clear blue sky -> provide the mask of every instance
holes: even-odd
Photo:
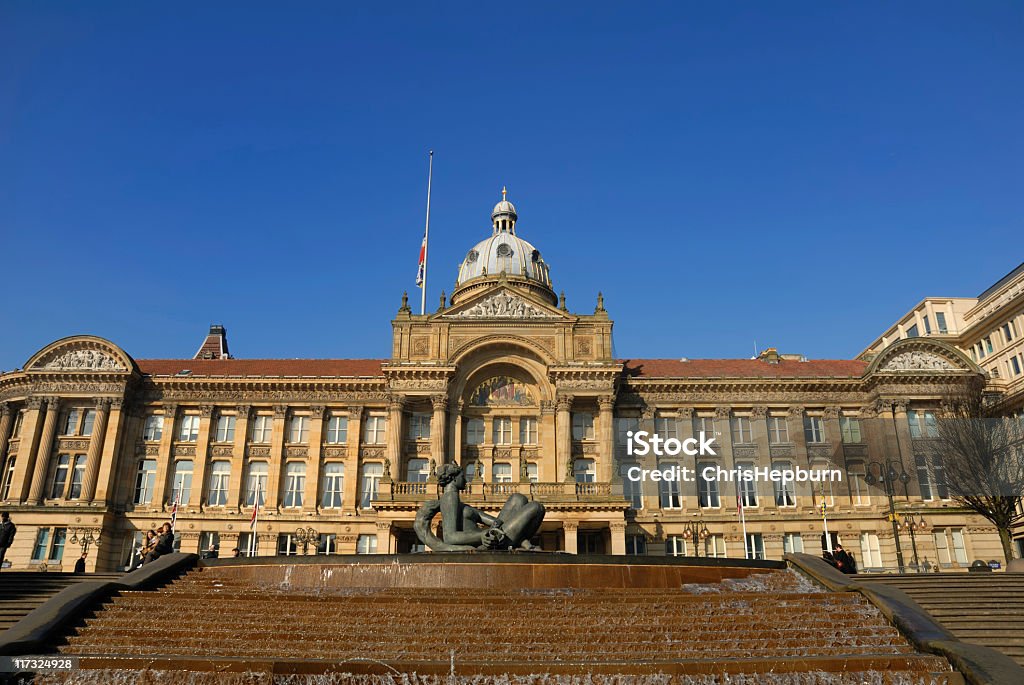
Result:
[[[5,288],[0,303],[0,368],[14,368],[53,339],[84,332],[108,337],[138,358],[193,355],[210,323],[225,323],[236,357],[387,357],[391,321],[405,288],[418,303],[413,281],[423,222],[428,148],[436,149],[428,306],[453,284],[459,259],[490,231],[489,213],[505,183],[520,212],[519,233],[541,249],[571,308],[589,313],[600,289],[615,323],[616,353],[625,357],[745,357],[754,343],[817,358],[851,357],[924,296],[976,295],[1023,260],[1024,5],[1018,2],[939,2],[467,3],[182,3],[30,2],[0,3],[0,248]]]

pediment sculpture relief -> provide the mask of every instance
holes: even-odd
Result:
[[[910,351],[897,355],[884,364],[880,370],[885,371],[920,370],[958,370],[946,359],[933,353],[918,351]]]
[[[548,319],[559,318],[558,316],[538,307],[518,296],[503,290],[487,297],[470,307],[458,312],[446,316],[452,318],[495,319]]]
[[[118,359],[101,351],[88,349],[80,349],[68,351],[43,364],[40,368],[51,370],[82,370],[105,371],[123,371],[127,369]]]

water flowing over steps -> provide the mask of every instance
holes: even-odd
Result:
[[[1024,573],[949,573],[894,576],[861,577],[862,581],[878,582],[898,588],[909,595],[940,623],[962,641],[985,646],[1001,651],[1024,666]]]
[[[29,613],[66,587],[78,582],[97,580],[113,580],[119,578],[122,574],[79,574],[56,572],[32,572],[6,571],[0,572],[0,630],[8,629]]]
[[[963,682],[942,658],[920,654],[859,594],[822,592],[792,571],[772,571],[741,579],[665,590],[648,588],[532,589],[481,587],[440,588],[267,586],[210,567],[195,569],[157,592],[123,592],[104,605],[59,646],[60,653],[80,655],[83,668],[103,670],[54,677],[44,682],[92,684],[100,676],[136,682],[124,675],[148,670],[147,682],[230,683],[236,682],[299,683],[398,683],[414,672],[428,683],[508,683],[507,677],[544,676],[533,685],[566,676],[588,674],[633,677],[637,683],[779,683],[872,683],[898,685],[956,685]],[[231,680],[247,672],[275,673],[269,681]],[[191,670],[187,681],[158,676]],[[300,674],[314,674],[311,681],[294,680]]]

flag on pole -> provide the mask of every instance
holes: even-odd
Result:
[[[173,504],[171,512],[170,520],[171,530],[173,534],[176,524],[176,519],[180,502],[181,496],[181,492],[180,487],[177,491]]]
[[[425,278],[426,260],[427,242],[427,236],[425,233],[419,254],[418,270],[416,280],[416,286],[421,288],[424,286]]]
[[[255,555],[257,540],[257,531],[258,515],[260,503],[260,482],[257,478],[256,484],[253,509],[250,524],[252,531],[250,535],[248,549],[248,556],[251,557]]]
[[[750,558],[748,546],[748,540],[745,522],[745,513],[743,503],[743,497],[741,491],[741,487],[740,483],[737,483],[737,510],[741,523],[744,545],[744,558]]]

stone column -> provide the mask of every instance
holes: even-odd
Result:
[[[377,533],[377,554],[390,554],[394,552],[394,537],[391,521],[376,521]]]
[[[575,521],[563,521],[564,545],[564,551],[575,555],[578,551],[578,523]]]
[[[305,488],[303,499],[303,510],[309,512],[316,512],[318,508],[319,479],[321,464],[321,456],[323,441],[323,432],[325,408],[321,405],[311,407],[310,426],[307,453],[307,466]]]
[[[544,400],[540,404],[540,418],[538,426],[539,435],[538,470],[538,482],[557,482],[558,467],[556,415],[556,402]]]
[[[656,511],[661,509],[659,483],[646,482],[640,484],[641,491],[645,509],[649,511]],[[645,431],[653,435],[655,431],[655,407],[646,404],[641,413],[639,431]],[[639,458],[641,468],[659,468],[658,458],[651,449],[647,455]],[[679,492],[682,496],[682,486]]]
[[[754,406],[751,412],[750,421],[753,439],[756,449],[754,464],[756,468],[770,467],[771,460],[770,453],[770,446],[768,440],[767,423],[768,409],[763,406]],[[775,505],[773,483],[755,482],[758,499],[759,510],[775,510]]]
[[[265,506],[268,511],[277,511],[281,500],[280,493],[280,484],[284,461],[283,456],[287,413],[288,407],[284,405],[275,405],[274,410],[274,417],[272,431],[270,455],[269,459],[267,489],[265,500]]]
[[[349,406],[348,411],[347,440],[347,457],[345,461],[344,487],[343,498],[343,512],[358,512],[359,502],[359,494],[360,466],[359,451],[361,439],[361,419],[363,408],[359,406]]]
[[[451,437],[452,452],[452,456],[454,463],[463,465],[463,444],[464,440],[463,431],[463,402],[459,401],[454,411],[453,429]]]
[[[28,399],[21,431],[21,438],[15,464],[15,470],[8,501],[23,502],[27,496],[32,472],[31,466],[37,449],[43,421],[43,400],[38,397],[32,397]]]
[[[405,405],[405,397],[395,395],[390,398],[388,405],[388,419],[387,423],[385,456],[391,467],[385,469],[386,473],[390,471],[392,480],[402,480],[401,465],[402,439],[402,423],[403,409]]]
[[[87,454],[83,487],[80,499],[86,502],[93,502],[99,474],[108,415],[111,403],[109,399],[101,399],[97,401],[95,420]]]
[[[0,405],[0,464],[6,463],[6,459],[9,440],[9,434],[12,422],[12,411],[9,402],[2,402]],[[0,473],[0,480],[4,475]]]
[[[614,440],[615,433],[614,428],[613,409],[615,400],[614,396],[603,396],[598,398],[599,410],[599,461],[597,469],[597,478],[598,482],[606,483],[611,482],[616,475],[615,470],[616,461],[614,451],[615,447]]]
[[[447,414],[448,399],[446,395],[438,394],[431,396],[433,411],[431,426],[431,450],[435,464],[443,464],[448,461],[446,450]]]
[[[213,412],[214,408],[212,405],[203,405],[200,409],[200,421],[193,462],[193,479],[190,494],[190,502],[192,506],[204,506],[203,498],[207,469],[209,461],[209,446]]]
[[[626,555],[626,541],[625,537],[626,525],[626,521],[612,521],[610,524],[611,555]]]
[[[175,438],[177,408],[177,404],[165,404],[164,408],[162,432],[157,458],[157,468],[152,503],[152,507],[161,508],[164,500],[173,465],[173,458],[172,451]],[[190,499],[192,505],[199,506],[199,502]],[[195,479],[195,461],[194,463],[193,479]]]
[[[59,412],[60,402],[59,398],[51,397],[46,400],[47,408],[43,428],[36,455],[27,505],[37,505],[41,502],[45,488],[45,482],[56,429],[56,424]]]
[[[556,401],[556,418],[555,422],[556,434],[556,467],[555,482],[562,482],[570,480],[566,474],[570,471],[573,460],[572,449],[572,436],[571,411],[573,399],[573,395],[560,395]]]
[[[809,463],[808,453],[803,420],[804,420],[805,410],[803,406],[792,406],[788,409],[787,422],[790,442],[793,446],[792,457],[788,460],[794,467],[798,465],[806,468]],[[813,508],[814,485],[810,483],[794,483],[795,502],[798,509],[808,507]]]
[[[248,436],[248,426],[251,407],[247,405],[237,405],[236,412],[235,434],[232,451],[231,466],[231,479],[229,485],[229,493],[226,507],[233,511],[240,511],[244,500],[245,476],[244,470],[245,462],[245,453]]]

